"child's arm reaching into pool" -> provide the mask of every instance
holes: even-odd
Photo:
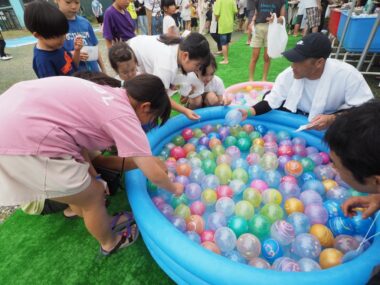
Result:
[[[356,215],[357,210],[354,208],[363,208],[363,210],[362,215],[363,219],[370,217],[373,214],[378,210],[380,209],[380,194],[375,194],[367,196],[352,197],[348,199],[343,203],[342,208],[345,215],[348,216],[352,217],[352,216]]]
[[[158,164],[154,157],[134,157],[133,160],[137,166],[151,182],[159,187],[167,190],[175,195],[180,196],[183,192],[183,185],[179,183],[175,183],[171,182],[166,173]]]
[[[170,98],[172,108],[177,111],[185,115],[185,116],[191,120],[196,120],[200,119],[200,116],[194,112],[194,111],[183,106],[179,104],[172,99]]]

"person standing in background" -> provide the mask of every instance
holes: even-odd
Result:
[[[247,30],[248,38],[246,44],[249,45],[250,45],[252,38],[252,20],[255,13],[255,6],[254,4],[255,0],[247,0],[246,10],[247,10],[247,20],[248,25],[247,26]]]
[[[281,24],[284,18],[280,18],[281,16],[285,17],[286,13],[284,0],[256,0],[255,5],[255,14],[252,20],[251,24],[255,31],[254,36],[251,42],[251,46],[253,49],[250,63],[249,68],[249,81],[253,81],[256,65],[260,54],[261,48],[264,48],[264,66],[263,70],[262,81],[267,81],[268,74],[270,65],[270,59],[267,53],[267,42],[268,30],[269,24],[273,22],[274,12],[277,16],[279,24],[280,22]]]
[[[4,60],[3,61],[12,59],[13,57],[8,54],[5,53],[5,49],[6,43],[2,34],[1,29],[0,27],[0,60]]]
[[[207,0],[198,0],[197,12],[199,20],[199,33],[204,34],[205,34],[206,16],[206,14],[208,10],[208,4]]]
[[[115,0],[111,6],[105,11],[104,17],[103,36],[105,39],[108,50],[112,45],[112,43],[120,40],[125,41],[135,37],[134,27],[134,23],[129,12],[126,10],[131,0]]]
[[[229,43],[231,40],[231,35],[233,31],[234,19],[235,15],[237,12],[237,6],[235,0],[218,0],[215,4],[214,9],[214,13],[217,19],[218,23],[218,32],[220,40],[222,47],[222,51],[224,59],[219,64],[228,64],[229,62],[228,55]]]
[[[163,22],[163,15],[161,11],[161,0],[151,0],[152,6],[152,31],[152,35],[157,35],[162,34]]]
[[[148,33],[148,22],[146,14],[146,12],[144,4],[144,0],[135,0],[134,2],[137,15],[138,23],[137,28],[138,32],[142,35],[147,35]]]
[[[137,16],[136,10],[134,4],[134,3],[135,2],[131,1],[128,6],[127,9],[127,10],[131,16],[132,19],[134,23],[134,28],[136,34],[137,31],[137,25],[138,27]]]
[[[318,29],[321,22],[321,10],[322,12],[321,0],[301,0],[303,1],[305,11],[304,16],[306,19],[306,25],[303,34],[305,37],[308,32],[310,28],[312,32],[313,33],[318,32]]]
[[[102,31],[103,19],[103,7],[99,0],[93,0],[91,4],[92,11],[97,21],[100,26],[100,31]]]

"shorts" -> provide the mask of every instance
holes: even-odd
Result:
[[[210,21],[211,23],[212,19],[212,11],[213,10],[209,9],[206,14],[206,21]]]
[[[308,28],[318,27],[320,25],[321,19],[321,15],[319,10],[318,7],[313,7],[311,8],[307,8],[305,9],[307,25],[308,25]]]
[[[97,22],[100,24],[104,23],[103,22],[103,15],[99,15],[101,16],[96,17]]]
[[[191,27],[198,27],[198,22],[197,18],[191,18]]]
[[[255,31],[254,36],[251,42],[251,47],[256,48],[267,47],[267,39],[269,23],[259,23],[255,25]]]
[[[251,23],[253,17],[255,13],[255,10],[253,9],[251,10],[247,10],[247,13],[248,23]]]
[[[88,171],[90,165],[84,162],[82,163],[77,161],[70,156],[63,158],[52,158],[39,156],[23,155],[0,155],[0,205],[9,206],[30,203],[28,202],[74,195],[83,191],[90,185],[92,179]]]
[[[223,47],[223,45],[228,45],[226,44],[230,43],[231,39],[231,33],[226,33],[228,34],[219,34],[220,43]]]
[[[303,15],[297,15],[296,19],[295,24],[301,25],[303,17]]]

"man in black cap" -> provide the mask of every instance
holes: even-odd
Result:
[[[282,54],[293,64],[277,76],[271,93],[267,95],[263,101],[248,109],[243,115],[259,115],[267,112],[273,109],[284,109],[294,113],[298,113],[308,116],[309,122],[307,129],[313,129],[320,130],[325,129],[335,120],[336,114],[351,107],[360,105],[373,98],[373,94],[361,73],[352,66],[344,62],[329,58],[331,51],[331,44],[327,36],[320,33],[313,33],[306,36],[296,44],[294,48],[286,51]]]

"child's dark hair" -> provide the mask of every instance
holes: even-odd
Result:
[[[68,22],[64,14],[55,6],[46,1],[36,0],[27,5],[25,9],[24,17],[24,21],[27,29],[32,33],[36,32],[44,38],[48,39],[58,37],[64,35],[68,32],[69,28]]]
[[[337,117],[325,134],[324,139],[327,143],[332,151],[334,151],[341,161],[342,165],[350,171],[358,182],[363,184],[366,178],[375,175],[380,175],[380,153],[379,149],[380,143],[380,99],[373,99],[358,107],[355,107],[337,116]]]
[[[137,60],[135,55],[132,49],[127,43],[123,42],[116,42],[109,50],[108,55],[111,66],[117,74],[118,63],[127,61],[132,60],[134,60],[137,65]]]
[[[164,13],[165,12],[164,9],[165,8],[167,8],[171,6],[176,6],[175,1],[176,0],[161,0],[161,9]]]
[[[202,64],[201,68],[200,66],[200,71],[202,76],[206,75],[207,69],[208,66],[211,66],[214,70],[215,72],[217,68],[217,65],[214,55],[213,56],[210,52],[210,58],[209,63],[207,66],[206,64]]]
[[[112,87],[121,87],[121,81],[107,75],[101,72],[85,71],[78,71],[72,74],[72,76],[94,82],[95,83],[100,85],[104,85]]]
[[[150,102],[150,107],[155,118],[150,124],[151,128],[158,125],[162,126],[170,117],[171,109],[171,103],[166,91],[165,87],[163,83],[160,78],[154,75],[148,74],[141,74],[129,80],[125,81],[125,87],[127,91],[127,94],[137,101],[140,102]]]
[[[210,51],[209,44],[207,40],[204,36],[199,33],[190,33],[187,37],[183,38],[176,37],[164,35],[160,35],[159,40],[167,45],[179,44],[179,48],[181,51],[188,52],[190,60],[197,60],[201,59],[204,64],[208,65],[210,60]]]

